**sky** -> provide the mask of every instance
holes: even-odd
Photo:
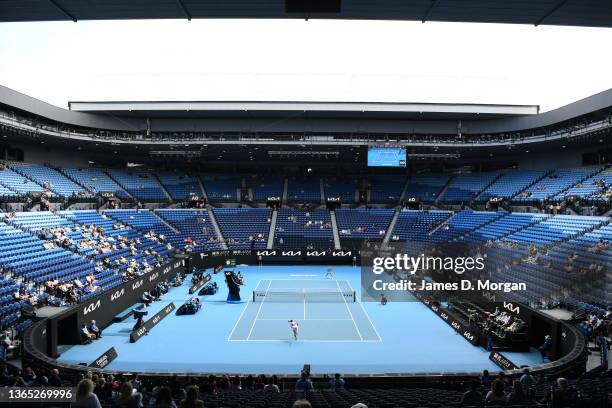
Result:
[[[150,20],[146,21],[95,21],[0,24],[0,84],[61,107],[67,107],[67,101],[135,100],[262,101],[338,101],[523,104],[540,105],[542,112],[553,109],[612,87],[612,30],[599,28],[453,23],[384,21],[288,20]]]

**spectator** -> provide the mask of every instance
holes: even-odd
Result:
[[[542,358],[543,362],[546,358],[550,358],[549,353],[552,348],[552,339],[550,335],[546,335],[544,339],[544,343],[539,348]]]
[[[482,387],[486,389],[490,387],[492,379],[491,381],[491,379],[488,370],[483,370],[482,376],[480,378],[480,382],[482,386]]]
[[[520,381],[525,388],[529,388],[535,385],[536,381],[534,377],[530,374],[530,370],[526,367],[523,371],[523,375],[520,377]]]
[[[175,403],[172,399],[171,391],[169,387],[165,386],[161,386],[157,392],[157,395],[155,399],[155,403],[154,408],[177,408]]]
[[[479,382],[475,380],[470,383],[470,389],[464,393],[461,400],[461,405],[466,406],[480,406],[482,403],[483,397],[481,393],[477,390],[479,386]]]
[[[274,393],[278,393],[281,391],[280,390],[277,384],[275,384],[273,375],[271,376],[268,381],[268,383],[269,384],[265,385],[264,390],[266,392]]]
[[[313,389],[313,385],[311,380],[306,372],[302,371],[300,378],[296,381],[295,389],[299,391],[309,391]]]
[[[302,399],[298,399],[293,403],[292,408],[312,408],[312,406],[309,401]]]
[[[93,391],[94,387],[94,383],[89,379],[83,379],[78,383],[76,391],[76,402],[71,404],[71,407],[76,408],[102,408],[102,407],[97,396]]]
[[[506,400],[506,395],[504,389],[504,383],[498,379],[495,379],[491,385],[491,390],[487,394],[485,398],[485,402],[490,405],[499,404],[505,404]]]
[[[142,408],[143,406],[142,402],[143,398],[141,394],[135,389],[130,381],[126,381],[121,385],[118,397],[115,406],[122,408]]]
[[[521,405],[525,403],[526,399],[522,383],[518,380],[514,380],[512,385],[512,389],[508,395],[507,400],[508,404],[513,405]]]
[[[84,344],[88,344],[92,342],[92,340],[94,337],[88,330],[85,324],[82,324],[80,332],[81,340]]]
[[[52,387],[60,387],[62,386],[62,382],[59,373],[58,369],[52,369],[49,378],[49,386]]]
[[[199,397],[199,389],[195,384],[187,388],[186,393],[185,399],[181,403],[181,408],[204,408],[204,403]]]
[[[96,321],[94,320],[93,319],[88,327],[88,331],[97,339],[102,337],[102,333],[101,331],[96,324]]]
[[[573,406],[573,397],[567,379],[563,378],[557,378],[557,389],[550,392],[549,399],[553,408],[564,408]]]
[[[345,385],[345,381],[341,376],[339,373],[336,373],[330,383],[331,388],[335,391],[339,391],[344,389]]]

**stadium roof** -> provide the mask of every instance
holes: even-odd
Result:
[[[121,101],[95,102],[76,102],[69,102],[70,111],[110,113],[116,116],[185,117],[279,117],[279,115],[297,114],[320,118],[329,117],[339,118],[386,119],[460,119],[477,118],[482,119],[498,117],[522,115],[534,115],[539,113],[539,106],[535,105],[466,104],[448,103],[393,103],[371,102],[296,102],[290,101],[274,102],[252,101],[140,101],[128,102]]]
[[[607,90],[548,112],[539,112],[538,105],[427,103],[336,102],[296,102],[292,101],[274,102],[248,101],[244,102],[174,101],[70,102],[70,110],[57,107],[0,85],[0,107],[10,110],[16,109],[60,123],[90,128],[124,131],[137,131],[149,128],[154,131],[183,131],[248,132],[289,132],[408,133],[447,134],[456,132],[459,121],[464,131],[474,134],[514,132],[550,126],[602,111],[608,116],[612,107],[612,89]]]
[[[23,21],[59,21],[141,19],[186,19],[229,18],[337,19],[392,20],[501,23],[541,25],[560,25],[612,27],[612,6],[609,0],[380,0],[376,1],[358,0],[148,0],[100,0],[94,1],[72,0],[0,0],[0,22]]]

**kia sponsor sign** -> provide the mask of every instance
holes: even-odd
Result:
[[[173,312],[176,307],[172,302],[164,307],[161,311],[156,314],[150,319],[143,323],[142,326],[137,329],[132,331],[130,335],[130,342],[133,343],[137,341],[144,335],[150,331],[163,319]]]
[[[418,299],[425,305],[435,313],[465,339],[473,345],[478,346],[478,333],[470,328],[453,315],[450,311],[439,306],[437,303],[427,296],[419,292],[415,292],[414,295]]]

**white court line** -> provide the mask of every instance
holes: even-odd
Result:
[[[306,302],[305,289],[303,288],[303,320],[306,320]]]
[[[248,307],[252,300],[252,297],[250,297],[242,311],[233,328],[229,335],[227,340],[230,341],[231,338],[238,324],[241,320]],[[259,286],[261,282],[261,278],[255,288],[256,290]]]
[[[359,336],[361,340],[362,341],[363,341],[363,337],[362,336],[351,312],[347,302],[346,303],[346,298],[342,295],[342,291],[339,284],[337,280],[336,279],[336,284],[340,293],[351,318]]]
[[[369,315],[363,306],[363,305],[360,300],[356,299],[362,309],[362,310],[370,323],[376,334],[381,342],[382,342],[382,338],[379,333],[376,327],[373,323]],[[350,290],[356,293],[348,280],[344,280],[348,285]]]
[[[295,341],[291,338],[285,339],[245,339],[227,340],[233,342],[291,342],[292,344],[303,343],[380,343],[380,340],[318,340],[312,339],[310,340],[306,339],[302,339]]]
[[[307,319],[303,319],[303,321],[350,321],[353,319],[343,318],[311,318]],[[262,321],[285,321],[292,320],[289,318],[260,318],[257,320]]]
[[[250,329],[249,333],[247,337],[247,340],[249,340],[255,325],[258,319],[262,307],[264,303],[266,298],[264,294],[264,298],[259,306],[258,311],[256,315],[256,318],[254,319]],[[270,280],[268,286],[266,290],[266,294],[271,284],[272,280]]]

